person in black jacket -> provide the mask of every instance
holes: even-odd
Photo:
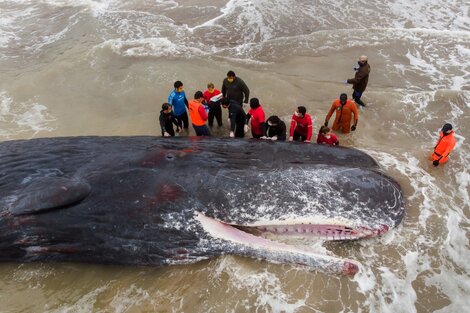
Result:
[[[265,139],[285,141],[286,139],[286,125],[278,116],[274,115],[268,118],[266,122],[265,132],[263,137],[261,137],[261,139]]]
[[[224,98],[229,98],[227,99],[232,100],[242,106],[242,103],[248,103],[249,99],[250,90],[242,79],[236,76],[234,72],[230,70],[227,74],[227,78],[224,79],[222,85],[222,93]]]
[[[160,112],[159,120],[161,128],[162,136],[164,137],[175,136],[175,132],[172,124],[176,125],[176,132],[180,132],[178,121],[172,113],[172,106],[168,103],[163,103],[162,105],[162,109]]]
[[[233,100],[229,100],[228,98],[222,98],[221,103],[222,107],[228,109],[229,113],[230,127],[230,136],[231,138],[235,137],[239,138],[243,138],[245,133],[245,126],[246,114],[241,106],[237,102]]]

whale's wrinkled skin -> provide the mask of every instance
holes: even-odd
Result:
[[[281,263],[303,264],[325,272],[353,274],[358,270],[358,262],[315,252],[309,247],[286,244],[266,239],[268,232],[278,236],[313,236],[328,240],[354,240],[379,235],[398,225],[404,216],[403,196],[399,185],[380,171],[375,161],[365,153],[354,149],[297,143],[181,137],[172,138],[138,137],[64,137],[0,142],[0,261],[29,262],[78,262],[151,265],[185,264],[224,254],[236,254]]]

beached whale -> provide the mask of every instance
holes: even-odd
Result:
[[[280,263],[285,262],[306,265],[326,272],[354,274],[360,265],[355,261],[319,253],[306,246],[291,245],[267,239],[279,236],[313,236],[328,240],[354,240],[379,235],[400,223],[404,214],[402,190],[395,181],[381,172],[373,159],[357,149],[298,143],[187,137],[167,138],[145,137],[64,137],[0,142],[0,261],[29,262],[78,262],[151,265],[185,264],[225,254],[238,254]]]

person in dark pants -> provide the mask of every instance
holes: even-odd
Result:
[[[216,120],[219,127],[223,126],[222,119],[222,109],[220,103],[222,96],[221,92],[215,88],[213,83],[208,83],[207,88],[203,95],[205,101],[209,108],[208,124],[210,128],[213,126],[214,116]]]
[[[313,129],[312,120],[310,114],[306,114],[306,108],[303,106],[299,106],[292,116],[291,125],[289,134],[289,141],[299,141],[303,142],[310,143],[311,138],[312,134],[312,127]]]
[[[202,104],[204,100],[203,94],[201,91],[197,91],[194,96],[193,100],[189,101],[189,110],[192,123],[194,129],[197,136],[210,136],[209,130],[206,124],[208,117],[204,105]]]
[[[250,109],[246,115],[246,125],[251,124],[252,137],[259,139],[264,135],[265,131],[265,114],[263,109],[259,102],[259,98],[251,98],[250,101]]]
[[[361,102],[361,97],[366,88],[368,83],[369,75],[371,69],[368,63],[368,56],[363,55],[359,58],[358,65],[359,67],[355,68],[356,72],[355,77],[347,80],[344,82],[348,84],[353,84],[353,93],[352,98],[357,104],[363,106],[367,106],[362,100]]]
[[[278,116],[274,115],[268,118],[266,122],[265,132],[263,137],[260,138],[263,139],[269,139],[275,141],[275,140],[284,141],[286,140],[286,125]]]
[[[173,114],[178,122],[179,128],[183,128],[187,129],[189,125],[188,116],[186,109],[188,105],[188,101],[183,90],[183,83],[180,81],[176,81],[174,84],[174,90],[170,94],[168,98],[168,102],[173,108]]]
[[[236,76],[234,72],[230,70],[227,74],[227,77],[223,80],[222,87],[222,91],[223,97],[234,101],[242,106],[242,103],[248,103],[250,91],[244,81],[240,78]]]
[[[246,115],[242,107],[237,102],[233,100],[229,100],[228,98],[222,98],[221,103],[222,107],[228,109],[229,113],[230,127],[230,132],[229,136],[232,138],[235,137],[239,138],[243,138],[245,134],[245,125]]]
[[[180,130],[177,119],[172,115],[172,107],[171,105],[167,103],[163,103],[162,105],[162,109],[160,112],[159,120],[161,128],[162,136],[167,137],[171,136],[175,136],[175,132],[173,127],[173,123],[176,127],[176,132],[179,132]]]

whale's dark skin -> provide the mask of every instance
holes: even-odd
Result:
[[[380,234],[399,224],[404,214],[401,191],[398,184],[380,171],[375,161],[365,153],[354,149],[294,143],[182,137],[176,138],[132,137],[64,137],[0,142],[0,261],[29,262],[63,261],[97,263],[159,265],[188,263],[228,253],[271,259],[255,248],[238,244],[212,235],[195,216],[196,212],[246,231],[243,225],[284,223],[295,218],[317,218],[346,221],[352,226],[329,232],[338,239],[354,239]],[[272,260],[282,262],[290,259],[283,256]],[[318,236],[328,238],[328,233],[323,234],[320,230]],[[362,227],[372,232],[361,234]],[[292,259],[293,263],[311,263]]]

